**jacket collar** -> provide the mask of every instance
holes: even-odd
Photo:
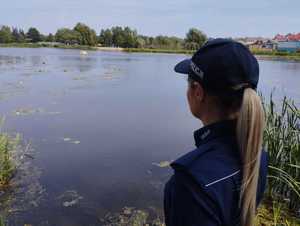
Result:
[[[219,137],[229,136],[233,136],[235,135],[236,127],[236,121],[234,120],[225,120],[227,121],[222,121],[211,124],[206,126],[199,129],[194,132],[194,136],[195,144],[197,148],[201,145],[208,142],[209,141]]]
[[[194,150],[182,156],[176,160],[171,164],[171,167],[175,169],[176,168],[186,167],[187,166],[196,159],[202,154],[207,151],[210,150],[210,145],[206,146],[205,144],[209,141],[211,141],[218,138],[227,137],[233,137],[235,136],[236,126],[236,121],[230,120],[226,120],[228,121],[222,121],[208,125],[194,132],[195,145],[198,147]],[[228,141],[232,142],[232,138]]]

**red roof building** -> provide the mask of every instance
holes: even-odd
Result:
[[[296,34],[291,34],[283,35],[277,34],[274,38],[275,41],[280,41],[278,42],[283,41],[300,41],[300,33]]]
[[[300,33],[296,34],[291,34],[288,36],[288,40],[291,41],[300,41]]]
[[[283,35],[277,34],[274,38],[275,41],[287,41],[287,39],[285,35]]]

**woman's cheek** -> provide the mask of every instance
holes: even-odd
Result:
[[[191,112],[193,113],[194,111],[194,106],[193,101],[191,88],[189,87],[187,91],[187,98],[189,107]]]

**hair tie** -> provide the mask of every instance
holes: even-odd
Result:
[[[231,89],[233,89],[235,91],[243,90],[247,88],[254,88],[248,83],[242,83],[231,87]]]

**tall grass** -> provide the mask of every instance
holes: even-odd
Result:
[[[290,212],[285,203],[283,203],[275,201],[272,202],[268,201],[270,202],[265,202],[259,207],[257,216],[256,217],[256,224],[254,225],[261,226],[299,226],[300,224],[300,219],[299,219],[294,215]]]
[[[14,157],[14,152],[19,141],[19,137],[18,135],[14,138],[11,137],[5,133],[0,132],[0,191],[9,185],[9,183],[14,174],[16,168],[14,162],[13,155]],[[0,124],[2,125],[3,124],[3,120],[1,120]]]
[[[269,154],[269,164],[268,187],[269,196],[277,199],[286,201],[288,204],[290,209],[297,211],[300,206],[300,111],[294,102],[285,97],[280,105],[276,105],[271,95],[271,97],[268,104],[264,101],[264,105],[266,114],[266,127],[264,135],[264,142]]]
[[[5,226],[5,222],[4,218],[0,215],[0,226]]]

